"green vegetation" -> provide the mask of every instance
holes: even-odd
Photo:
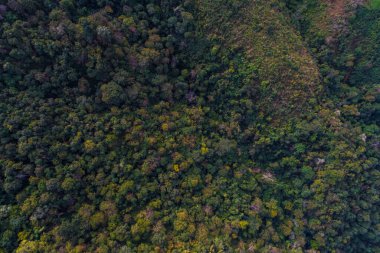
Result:
[[[378,0],[371,0],[369,5],[371,9],[380,9],[380,1]]]
[[[345,0],[339,1],[295,0],[187,0],[157,1],[63,0],[59,1],[9,0],[0,3],[0,252],[142,252],[380,252],[379,102],[380,98],[380,12],[376,1]]]

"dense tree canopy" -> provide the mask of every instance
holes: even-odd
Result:
[[[142,0],[95,0],[0,0],[0,252],[268,252],[380,252],[379,102],[380,98],[380,1],[343,0],[331,1],[307,0]]]

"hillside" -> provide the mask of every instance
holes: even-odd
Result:
[[[288,114],[299,113],[314,105],[320,95],[322,89],[318,67],[298,31],[294,29],[289,18],[281,9],[277,1],[240,1],[238,6],[232,7],[228,5],[218,4],[213,1],[199,1],[197,12],[200,22],[200,28],[204,36],[221,44],[224,50],[238,50],[241,54],[243,64],[250,66],[251,73],[244,73],[246,78],[253,78],[252,84],[260,112],[272,116],[284,116]],[[223,13],[232,12],[231,17],[225,21]]]

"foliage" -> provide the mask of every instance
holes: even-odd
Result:
[[[380,252],[379,223],[379,131],[380,10],[359,1],[347,0],[347,9],[339,13],[340,23],[329,22],[334,6],[324,1],[308,0],[235,0],[135,1],[131,0],[63,1],[8,0],[0,3],[0,252]]]

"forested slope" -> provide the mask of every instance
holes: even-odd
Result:
[[[380,49],[378,44],[380,33],[380,10],[378,1],[259,0],[111,1],[74,1],[0,0],[0,252],[376,252],[380,251],[379,220],[379,137]]]

